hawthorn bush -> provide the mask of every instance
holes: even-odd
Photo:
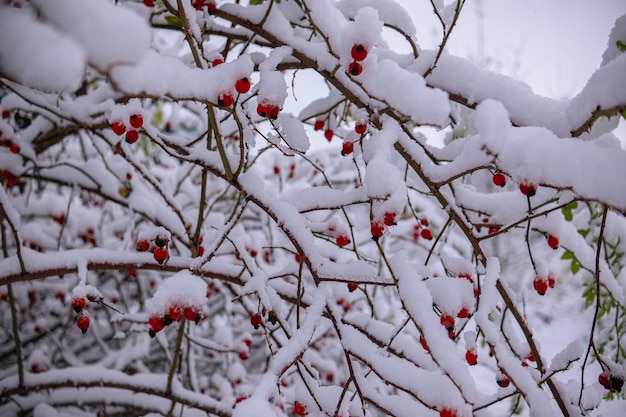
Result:
[[[626,16],[617,20],[600,67],[577,96],[562,102],[538,96],[524,85],[444,52],[465,1],[431,2],[444,34],[438,50],[421,50],[412,19],[395,1],[319,0],[189,1],[23,0],[0,6],[1,169],[0,207],[3,258],[0,262],[0,416],[388,416],[594,415],[601,410],[615,416],[625,410],[622,389],[625,357],[626,153],[612,132],[626,109]],[[284,103],[303,83],[316,77],[328,88],[308,90],[297,114]],[[569,341],[557,327],[559,315],[572,315],[579,331]],[[399,54],[383,40],[383,32],[397,32],[412,52]],[[548,347],[538,343],[537,328],[555,333]]]

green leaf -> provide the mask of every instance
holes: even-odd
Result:
[[[250,0],[250,5],[261,5],[264,1],[265,0]]]
[[[165,18],[166,22],[172,26],[180,28],[184,27],[183,26],[182,22],[178,17],[174,16],[165,16]]]
[[[616,43],[617,48],[621,51],[624,52],[626,52],[626,43],[620,40],[617,40]]]
[[[580,265],[577,260],[572,260],[571,266],[571,270],[574,275],[580,270]]]
[[[561,259],[565,260],[570,259],[574,259],[573,253],[569,251],[566,250],[561,257]]]
[[[579,234],[585,238],[586,238],[590,231],[590,229],[579,229],[578,232]]]
[[[626,110],[624,110],[621,114],[624,119],[626,119]]]

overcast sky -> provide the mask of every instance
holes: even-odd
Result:
[[[466,4],[448,46],[448,53],[466,57],[491,69],[514,77],[529,84],[539,94],[555,98],[569,98],[577,94],[600,64],[602,55],[607,45],[608,35],[617,17],[626,14],[626,0],[466,0]],[[440,42],[439,26],[433,15],[429,0],[396,0],[409,10],[417,27],[418,41],[422,48],[435,48]],[[617,134],[626,143],[626,124],[623,119]]]

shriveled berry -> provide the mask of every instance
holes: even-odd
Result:
[[[168,242],[168,239],[165,237],[158,235],[155,239],[155,245],[160,248],[162,248],[166,246]]]
[[[361,61],[363,60],[367,57],[368,53],[367,49],[364,45],[360,44],[354,44],[351,50],[351,54],[352,58],[356,61]]]
[[[613,393],[615,391],[620,392],[624,384],[624,380],[623,377],[614,375],[609,378],[610,385],[610,389]]]

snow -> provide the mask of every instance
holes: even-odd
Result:
[[[30,12],[2,6],[0,10],[0,68],[3,75],[17,82],[40,90],[54,92],[73,91],[80,85],[85,71],[86,61],[85,52],[78,43],[68,36],[49,26],[38,22]]]

